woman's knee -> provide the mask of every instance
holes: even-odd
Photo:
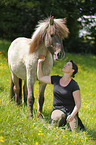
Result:
[[[53,123],[57,123],[57,125],[58,127],[64,125],[65,125],[66,119],[66,114],[60,110],[54,110],[51,115],[52,124]]]
[[[69,124],[72,131],[76,130],[78,126],[78,119],[76,115],[74,118]]]

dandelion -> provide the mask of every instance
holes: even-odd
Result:
[[[65,138],[65,136],[62,137]]]
[[[75,135],[78,136],[78,134]]]
[[[83,140],[80,141],[83,142]]]
[[[38,133],[39,137],[41,134],[42,133]]]
[[[34,144],[38,145],[40,143],[37,142]]]
[[[65,143],[68,144],[68,143],[69,142]]]
[[[87,132],[83,131],[84,134]]]
[[[2,136],[0,136],[0,142],[4,142],[4,137]]]
[[[40,133],[39,131],[38,136],[42,135],[41,136],[44,134],[41,132]]]
[[[75,141],[72,142],[75,143]]]

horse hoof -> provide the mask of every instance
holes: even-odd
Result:
[[[40,112],[38,112],[37,115],[37,117],[41,120],[45,118],[43,114]]]
[[[33,116],[31,113],[30,113],[28,117],[29,118],[31,118],[32,120]]]

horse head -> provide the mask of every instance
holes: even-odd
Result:
[[[29,53],[32,53],[37,50],[42,43],[44,43],[45,47],[48,48],[48,49],[53,56],[54,56],[54,60],[59,60],[64,58],[65,54],[63,44],[63,39],[68,37],[69,31],[66,25],[65,24],[65,19],[54,19],[53,15],[51,18],[47,19],[44,20],[39,22],[34,33],[33,33],[31,42],[30,46],[30,50]]]
[[[59,60],[64,58],[65,54],[64,48],[63,45],[63,39],[67,37],[69,32],[67,27],[66,27],[64,23],[64,19],[54,19],[53,15],[49,20],[49,24],[47,29],[46,29],[45,44],[45,45],[53,56],[54,58],[54,60]]]

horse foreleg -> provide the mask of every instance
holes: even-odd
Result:
[[[27,84],[25,80],[24,82],[23,90],[24,98],[24,103],[27,104],[27,93],[28,95],[27,88]]]
[[[29,117],[32,117],[33,115],[33,110],[34,98],[35,100],[34,95],[34,82],[33,84],[31,79],[28,79],[27,82],[28,96],[27,102],[29,109]]]
[[[46,84],[39,82],[39,90],[38,103],[38,107],[37,114],[40,119],[42,119],[43,115],[42,117],[42,112],[44,101],[44,93],[46,85]]]

